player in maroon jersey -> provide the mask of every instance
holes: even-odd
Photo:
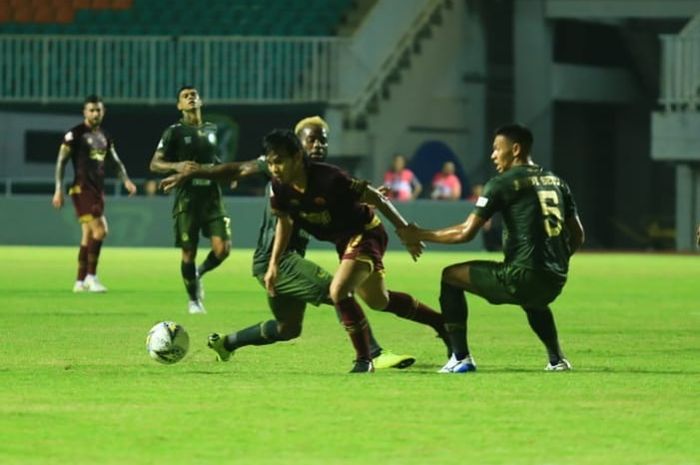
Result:
[[[373,207],[377,208],[396,228],[408,225],[389,200],[365,182],[351,177],[338,168],[324,163],[311,162],[306,158],[299,139],[290,130],[274,130],[264,138],[264,150],[269,168],[273,176],[271,206],[278,219],[272,253],[264,282],[269,293],[274,296],[279,262],[295,226],[303,228],[318,239],[334,243],[340,259],[340,264],[331,283],[330,294],[356,350],[355,364],[351,372],[372,372],[373,367],[370,355],[368,325],[364,313],[354,297],[355,292],[373,309],[393,313],[400,317],[430,326],[446,341],[443,316],[406,294],[387,290],[385,285],[383,257],[389,239]],[[414,260],[422,253],[423,244],[415,243],[406,245]]]
[[[84,122],[74,127],[65,134],[58,156],[55,174],[55,190],[52,201],[54,208],[60,208],[64,205],[63,183],[65,166],[70,158],[74,171],[74,180],[69,190],[82,231],[78,261],[78,276],[73,288],[73,292],[106,292],[106,287],[98,280],[96,272],[102,243],[108,232],[107,222],[104,213],[104,166],[106,157],[111,157],[117,166],[118,174],[130,196],[136,193],[137,188],[129,178],[124,165],[118,156],[112,138],[100,127],[106,111],[101,97],[91,95],[85,98],[83,109]]]

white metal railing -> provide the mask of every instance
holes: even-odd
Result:
[[[659,102],[668,111],[696,110],[700,108],[700,15],[697,15],[678,35],[661,35],[662,50],[661,61],[661,81]]]
[[[176,91],[181,85],[189,83],[197,86],[208,103],[296,103],[326,101],[342,103],[338,81],[338,60],[348,39],[333,37],[252,37],[88,36],[63,36],[0,35],[0,102],[79,102],[88,93],[96,93],[113,103],[172,103]]]

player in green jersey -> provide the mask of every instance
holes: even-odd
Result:
[[[268,304],[275,318],[226,335],[212,334],[209,341],[210,347],[216,351],[218,360],[227,361],[234,350],[249,345],[264,345],[296,338],[301,334],[305,310],[307,302],[316,306],[324,303],[332,306],[329,291],[332,275],[311,261],[304,258],[309,238],[305,231],[297,229],[293,234],[288,247],[281,260],[275,296],[268,296]],[[203,167],[197,170],[187,169],[187,174],[175,175],[165,179],[161,184],[164,188],[169,189],[179,184],[189,177],[208,177],[223,182],[258,173],[271,177],[264,157],[244,162],[225,163],[214,167]],[[295,132],[309,158],[316,161],[325,161],[328,150],[328,125],[322,118],[315,116],[302,119],[295,127]],[[253,274],[262,285],[270,258],[275,235],[277,217],[271,213],[269,200],[271,185],[266,186],[266,200],[257,244],[253,258]],[[370,328],[371,354],[375,368],[405,368],[416,362],[413,356],[395,354],[382,348],[373,336]]]
[[[410,243],[419,240],[448,244],[462,243],[472,240],[483,225],[497,212],[502,213],[504,230],[504,262],[470,261],[449,266],[442,271],[440,302],[450,340],[452,355],[440,373],[463,373],[476,370],[476,365],[470,353],[467,341],[467,327],[468,311],[464,291],[479,295],[494,304],[513,304],[521,306],[526,313],[530,326],[545,346],[549,357],[546,371],[564,371],[572,369],[560,348],[555,322],[549,305],[560,293],[567,279],[569,258],[583,243],[584,231],[577,213],[575,202],[568,186],[561,178],[535,164],[531,158],[532,134],[526,127],[513,124],[500,127],[495,134],[491,158],[499,174],[488,182],[476,203],[476,208],[463,223],[436,230],[427,230],[411,225],[398,231],[402,240]]]
[[[175,243],[182,251],[181,273],[189,299],[188,311],[192,314],[206,313],[202,302],[203,294],[201,284],[201,276],[220,265],[230,253],[230,221],[224,209],[220,185],[210,179],[192,177],[176,188],[173,212],[175,235]],[[151,171],[158,173],[184,172],[199,166],[212,166],[220,163],[216,135],[217,129],[215,125],[202,120],[202,101],[196,88],[192,86],[183,86],[178,92],[177,108],[182,112],[182,119],[165,130],[161,138],[150,164]],[[200,232],[211,240],[211,250],[205,260],[197,268],[195,262]]]

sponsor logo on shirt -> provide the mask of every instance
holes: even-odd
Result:
[[[89,158],[100,162],[104,161],[106,154],[106,150],[100,149],[92,149],[91,148]]]
[[[191,136],[185,136],[184,139],[185,144],[190,144],[191,142],[191,138],[192,140]]]
[[[481,197],[481,195],[477,200],[475,204],[478,207],[485,207],[488,203],[489,199],[485,197]]]
[[[331,216],[329,211],[324,210],[320,212],[300,212],[299,216],[310,223],[324,225],[330,224],[331,220]]]

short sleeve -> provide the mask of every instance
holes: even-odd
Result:
[[[76,134],[74,129],[72,129],[65,134],[63,138],[63,145],[65,145],[72,149],[74,149],[77,143],[78,138]]]
[[[175,161],[173,156],[172,143],[171,145],[172,137],[172,128],[167,128],[163,133],[157,147],[156,151],[161,151],[164,155],[164,159],[171,161]]]
[[[473,213],[485,220],[489,219],[502,208],[502,197],[500,193],[499,185],[495,178],[486,183],[482,194],[477,199],[475,203],[475,208]]]
[[[283,212],[287,212],[287,206],[284,200],[284,189],[282,185],[278,182],[274,180],[271,182],[270,195],[270,205],[272,209],[278,211]]]
[[[571,218],[577,215],[577,207],[572,193],[567,183],[562,180],[562,186],[561,190],[563,199],[563,213],[565,219]]]
[[[105,138],[107,142],[107,151],[109,152],[113,149],[115,149],[115,146],[113,137],[109,133],[105,132],[104,131]]]
[[[333,179],[330,184],[335,192],[341,197],[346,197],[351,202],[359,201],[362,197],[366,189],[369,184],[368,181],[357,179],[340,170],[338,170],[333,177]]]

